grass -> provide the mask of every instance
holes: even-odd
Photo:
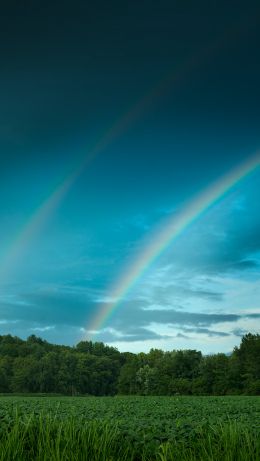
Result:
[[[161,447],[161,452],[158,459],[162,461],[248,461],[256,461],[260,459],[260,447],[259,438],[253,436],[250,430],[233,422],[229,424],[221,425],[211,428],[207,432],[201,433],[200,437],[188,447],[184,444],[178,443],[174,446],[167,443]]]
[[[37,416],[31,415],[25,420],[21,421],[18,414],[15,419],[6,429],[0,438],[0,461],[7,461],[12,460],[27,461],[31,460],[38,461],[81,461],[85,460],[102,461],[106,461],[119,459],[123,461],[132,459],[127,446],[120,447],[119,438],[119,433],[116,427],[110,426],[105,423],[95,422],[89,423],[79,426],[78,422],[72,417],[62,421],[53,415],[41,415]]]
[[[0,398],[0,461],[158,461],[260,461],[260,429],[259,425],[260,409],[260,399],[256,397],[142,397],[135,396],[121,397],[44,397],[8,396]]]
[[[241,424],[233,422],[224,425],[220,424],[197,432],[196,438],[168,442],[162,443],[155,448],[153,454],[144,446],[135,447],[128,439],[123,437],[116,423],[106,421],[102,422],[98,421],[79,422],[74,416],[62,420],[56,415],[42,413],[38,415],[32,414],[22,419],[17,410],[14,419],[8,423],[0,436],[0,461],[119,461],[230,461],[257,461],[260,457],[260,445],[259,438],[255,437],[254,433]]]

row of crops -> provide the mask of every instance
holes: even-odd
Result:
[[[18,459],[22,461],[35,459],[52,460],[123,460],[159,460],[164,461],[201,459],[202,460],[260,460],[260,401],[258,397],[116,397],[56,397],[10,397],[0,397],[0,460]]]

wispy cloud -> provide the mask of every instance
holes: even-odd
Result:
[[[33,331],[36,332],[44,332],[49,331],[55,329],[55,326],[51,325],[53,326],[37,327],[33,327],[29,329]]]

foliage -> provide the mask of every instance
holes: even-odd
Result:
[[[232,395],[237,394],[260,395],[260,335],[247,334],[242,339],[240,346],[235,348],[231,355],[219,354],[204,356],[197,350],[175,350],[166,352],[156,349],[151,349],[149,353],[130,354],[121,352],[100,342],[82,341],[75,347],[54,345],[32,335],[25,341],[10,335],[0,336],[0,392],[7,393],[57,393],[65,395],[117,395]]]
[[[259,419],[260,413],[259,399],[255,397],[172,397],[72,397],[10,397],[0,397],[0,460],[7,461],[16,459],[20,461],[43,460],[64,461],[68,460],[119,461],[179,461],[186,460],[231,461],[254,461],[260,457]]]

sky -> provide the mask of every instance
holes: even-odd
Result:
[[[260,152],[260,67],[259,54],[260,32],[260,7],[258,1],[147,1],[129,2],[101,1],[9,1],[1,9],[0,34],[0,334],[11,334],[24,338],[34,334],[54,343],[74,345],[81,340],[102,341],[122,351],[145,352],[151,349],[197,349],[205,353],[230,352],[247,332],[260,333],[260,218],[259,207],[260,171],[259,164],[197,213],[163,249],[147,261],[128,286],[124,281],[147,248],[155,248],[159,235],[201,195],[206,198],[210,188]],[[117,287],[125,283],[124,289],[117,298]]]

